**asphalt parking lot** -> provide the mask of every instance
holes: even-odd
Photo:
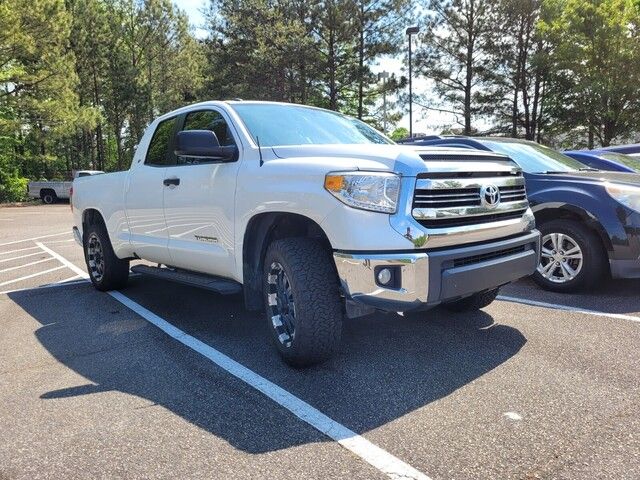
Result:
[[[240,297],[224,297],[183,286],[134,276],[120,297],[95,291],[82,277],[84,266],[82,252],[72,239],[69,204],[12,208],[0,209],[0,478],[338,478],[527,479],[640,478],[640,281],[609,281],[591,294],[557,295],[538,290],[528,279],[503,289],[501,299],[476,314],[454,314],[436,309],[419,316],[377,315],[346,322],[340,355],[320,367],[295,371],[282,364],[269,344],[263,316],[245,311]]]

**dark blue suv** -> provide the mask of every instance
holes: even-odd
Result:
[[[615,278],[640,278],[640,174],[598,171],[558,152],[533,142],[507,138],[429,137],[401,141],[400,143],[425,146],[459,147],[491,151],[507,155],[519,164],[524,173],[529,200],[542,236],[542,255],[534,280],[544,288],[555,291],[566,292],[592,287],[609,274]]]

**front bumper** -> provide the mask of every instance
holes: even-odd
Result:
[[[348,299],[368,307],[389,311],[408,311],[433,306],[506,284],[533,273],[538,265],[540,250],[540,234],[536,229],[524,235],[488,243],[428,251],[395,253],[335,252],[334,258],[343,290]],[[384,267],[391,267],[395,274],[393,289],[381,286],[377,280],[377,273]]]
[[[609,260],[612,277],[616,279],[629,279],[640,278],[640,258],[634,260],[614,259]]]

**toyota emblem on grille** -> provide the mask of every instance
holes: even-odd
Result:
[[[486,207],[491,208],[495,208],[500,202],[500,192],[498,188],[494,185],[486,185],[481,188],[480,197],[481,195],[482,204]]]

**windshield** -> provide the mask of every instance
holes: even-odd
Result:
[[[614,161],[622,164],[635,170],[635,171],[640,173],[640,158],[636,158],[629,155],[618,153],[605,153],[598,155],[605,159]]]
[[[582,169],[588,168],[583,164],[563,154],[549,148],[533,142],[509,142],[482,140],[483,144],[493,151],[507,155],[518,164],[526,173],[567,172],[573,172]]]
[[[277,104],[237,103],[232,106],[244,123],[254,141],[258,138],[261,146],[269,146],[339,144],[392,144],[393,142],[361,121],[332,111],[293,105]]]

